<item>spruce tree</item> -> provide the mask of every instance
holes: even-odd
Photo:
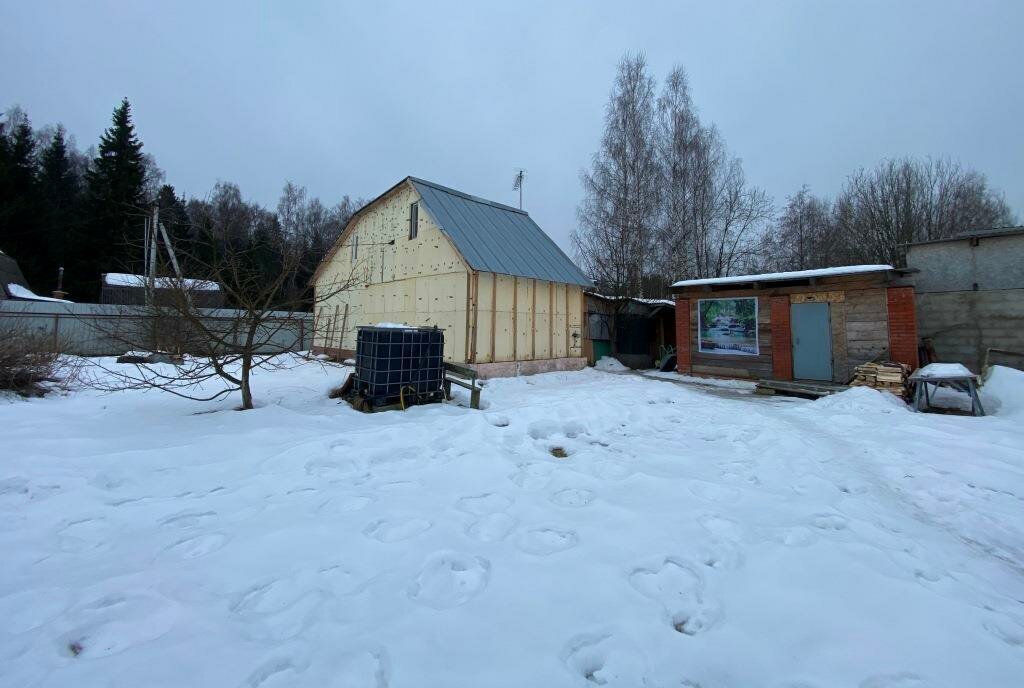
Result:
[[[141,143],[135,132],[129,102],[126,97],[114,111],[111,125],[101,137],[97,155],[86,174],[86,196],[90,222],[86,232],[76,233],[75,249],[80,260],[75,273],[68,275],[69,283],[75,287],[78,300],[95,299],[98,295],[100,274],[105,272],[138,269],[142,264],[141,248],[144,220],[148,210],[145,206],[145,190],[146,175]]]
[[[7,136],[3,149],[3,189],[0,193],[0,249],[16,259],[31,288],[37,283],[45,266],[45,241],[38,234],[38,171],[35,142],[32,129],[27,117],[22,116]]]
[[[74,171],[63,127],[59,125],[51,141],[41,154],[39,178],[39,193],[42,200],[41,235],[45,238],[48,274],[39,288],[49,287],[56,277],[58,267],[75,268],[79,266],[67,264],[72,256],[66,251],[70,240],[81,227],[78,215],[79,211],[80,181]]]

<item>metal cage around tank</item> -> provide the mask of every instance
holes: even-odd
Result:
[[[375,408],[396,404],[406,405],[442,401],[444,397],[443,385],[445,372],[443,358],[444,344],[443,331],[439,328],[362,326],[358,328],[354,392]]]

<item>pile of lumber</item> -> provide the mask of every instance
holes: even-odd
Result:
[[[870,362],[857,366],[854,370],[854,379],[849,383],[853,386],[868,386],[879,390],[891,392],[899,396],[906,396],[908,392],[907,379],[911,371],[909,366],[901,363],[891,362]]]

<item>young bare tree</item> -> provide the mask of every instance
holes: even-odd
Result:
[[[596,282],[606,286],[613,296],[643,296],[645,277],[652,268],[659,211],[660,172],[654,143],[655,81],[648,73],[645,55],[639,53],[625,56],[619,65],[615,82],[605,113],[605,129],[599,152],[594,155],[590,170],[580,173],[585,195],[577,211],[580,227],[571,236],[575,252],[586,270]]]
[[[77,377],[81,359],[62,354],[68,348],[66,342],[55,338],[51,333],[34,328],[28,324],[29,319],[21,317],[16,313],[7,312],[0,319],[0,392],[9,391],[24,396],[42,396],[52,389],[61,389],[73,383]]]
[[[764,244],[761,269],[771,271],[806,270],[835,265],[843,251],[842,242],[837,242],[836,232],[833,225],[831,204],[826,200],[815,196],[805,184],[797,193],[787,199],[787,203],[778,219],[768,241]]]
[[[189,249],[175,254],[184,278],[180,277],[166,254],[157,264],[160,277],[143,283],[150,293],[145,305],[124,307],[122,316],[103,326],[103,335],[114,339],[129,351],[169,353],[169,362],[159,365],[137,364],[128,368],[97,363],[101,370],[90,376],[88,382],[99,389],[113,390],[154,388],[195,400],[211,400],[239,391],[242,409],[253,409],[252,371],[259,369],[275,369],[295,365],[295,359],[280,355],[295,349],[311,307],[355,286],[355,278],[339,278],[334,284],[320,284],[315,297],[296,279],[303,269],[306,245],[270,228],[277,226],[262,209],[246,204],[229,188],[211,202],[191,205],[193,229]],[[217,288],[223,292],[228,308],[203,308],[202,292]]]
[[[878,262],[901,266],[905,261],[905,245],[917,241],[948,237],[970,230],[1012,225],[1013,215],[1002,196],[990,188],[984,175],[952,161],[940,159],[917,159],[908,157],[883,161],[870,170],[861,169],[850,176],[835,205],[834,232],[835,243],[850,260],[861,262]]]

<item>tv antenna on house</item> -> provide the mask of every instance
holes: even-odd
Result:
[[[522,199],[523,187],[526,175],[526,170],[521,168],[515,172],[513,186],[513,190],[519,190],[519,208],[521,211],[523,206]]]

